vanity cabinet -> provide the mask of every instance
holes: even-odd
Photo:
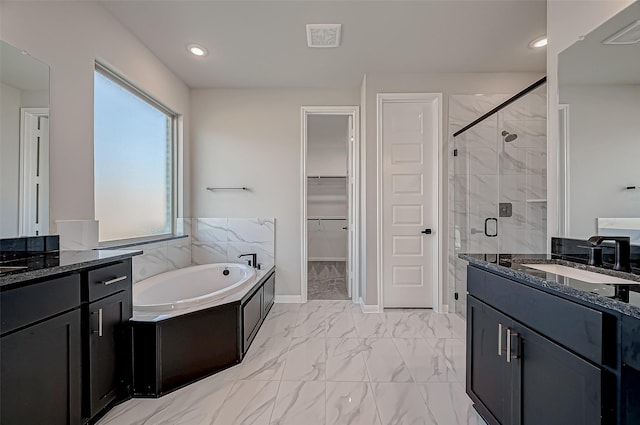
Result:
[[[0,423],[4,425],[44,424],[51,425],[81,425],[81,317],[80,310],[77,305],[73,310],[30,326],[0,338],[0,355],[2,366],[0,400]]]
[[[85,279],[85,294],[89,302],[84,313],[86,334],[83,347],[86,370],[84,376],[84,418],[93,418],[117,398],[128,395],[131,378],[131,337],[128,321],[132,317],[131,262],[122,262],[87,271]]]
[[[572,423],[586,425],[601,424],[601,406],[602,402],[601,385],[603,378],[603,371],[570,351],[542,336],[470,295],[468,299],[468,325],[470,329],[468,340],[468,354],[469,375],[467,379],[467,388],[475,402],[482,405],[483,414],[492,424],[534,425],[538,424],[557,425]]]
[[[0,387],[0,424],[5,425],[80,425],[94,422],[101,413],[115,401],[128,396],[131,377],[131,340],[128,322],[131,317],[131,259],[106,265],[90,266],[63,275],[57,274],[2,287],[0,293],[1,322],[0,327],[0,357],[1,365]]]
[[[90,304],[88,310],[88,334],[86,352],[88,371],[85,375],[86,398],[85,407],[85,416],[91,419],[120,395],[126,395],[131,373],[129,354],[131,349],[130,334],[127,324],[128,320],[131,316],[131,298],[129,292],[124,291]]]
[[[558,425],[573,424],[590,425],[615,423],[615,375],[606,367],[612,354],[604,349],[603,340],[606,334],[615,334],[615,328],[608,326],[610,321],[600,312],[474,267],[468,267],[467,341],[467,391],[479,411],[491,425]],[[556,338],[565,334],[567,338]]]

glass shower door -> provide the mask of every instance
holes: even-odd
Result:
[[[497,255],[500,250],[499,225],[499,167],[498,122],[497,115],[493,115],[480,123],[454,138],[453,178],[454,232],[455,253],[485,254],[488,261],[497,261]],[[466,307],[466,262],[455,259],[455,293],[459,294],[456,300],[454,295],[456,312],[464,314]]]

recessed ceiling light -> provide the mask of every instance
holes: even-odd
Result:
[[[187,46],[187,50],[192,54],[196,56],[202,57],[207,55],[207,49],[199,45],[195,44],[191,44]]]
[[[530,48],[540,48],[545,47],[548,43],[548,41],[547,36],[542,36],[533,40],[529,45]]]

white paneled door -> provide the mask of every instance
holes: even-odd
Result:
[[[437,284],[437,244],[436,228],[438,220],[437,204],[438,194],[438,152],[440,104],[439,95],[425,95],[423,99],[380,98],[381,120],[382,221],[382,275],[383,307],[399,307],[430,308],[434,306],[434,290]]]

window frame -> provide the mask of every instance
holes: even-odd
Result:
[[[133,95],[165,114],[170,118],[170,132],[171,136],[170,149],[170,164],[171,182],[169,190],[170,206],[170,228],[169,233],[104,241],[100,241],[98,233],[98,247],[115,247],[121,245],[131,245],[137,243],[147,243],[155,241],[167,240],[176,236],[176,224],[178,205],[178,151],[179,133],[178,128],[180,115],[160,102],[145,91],[132,83],[121,74],[103,63],[96,60],[94,67],[94,80],[96,72],[108,79]],[[94,106],[95,104],[95,87],[94,89]],[[94,196],[94,211],[95,209],[95,194]],[[95,147],[95,134],[93,142]],[[94,168],[95,166],[95,155],[94,157]],[[94,193],[95,191],[95,180],[94,182]]]

